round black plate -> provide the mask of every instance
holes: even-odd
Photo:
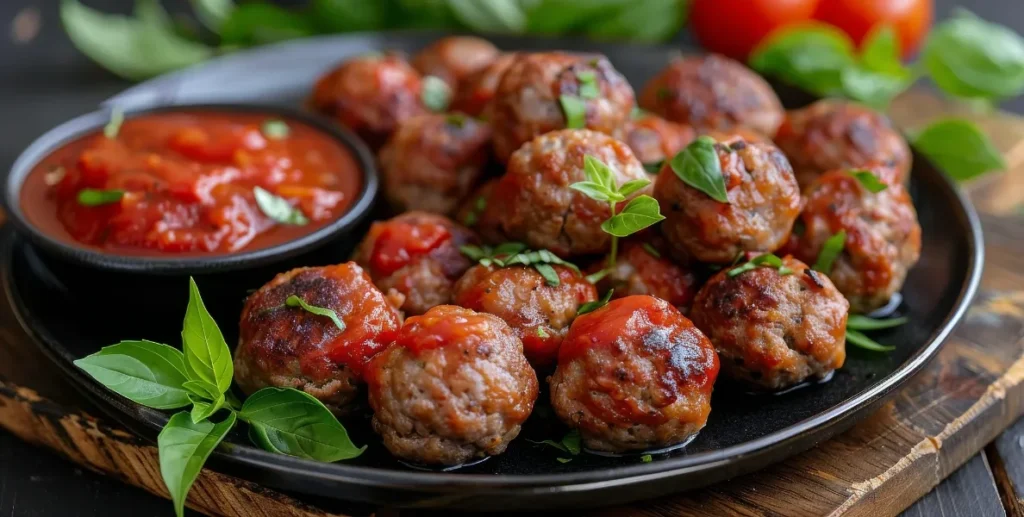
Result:
[[[924,232],[922,258],[905,285],[900,313],[911,317],[908,325],[877,336],[877,340],[898,346],[892,354],[863,353],[855,349],[831,381],[775,396],[749,395],[729,388],[724,381],[716,387],[709,424],[689,446],[644,464],[638,456],[612,458],[583,454],[564,464],[557,461],[558,452],[526,441],[560,437],[564,431],[551,417],[545,394],[522,434],[504,454],[478,465],[444,473],[414,470],[392,459],[369,429],[366,415],[344,421],[358,443],[371,445],[362,457],[346,463],[321,464],[263,452],[251,446],[241,431],[230,437],[211,459],[212,467],[278,488],[336,499],[381,505],[502,510],[606,505],[689,489],[745,473],[804,450],[851,426],[926,364],[963,315],[977,287],[983,263],[982,239],[977,215],[951,182],[920,156],[915,156],[912,190]],[[168,417],[164,413],[140,407],[105,390],[73,366],[71,362],[119,339],[146,338],[177,345],[187,290],[186,280],[165,279],[152,284],[144,279],[97,275],[42,256],[22,238],[8,233],[3,253],[4,287],[25,327],[66,374],[119,420],[144,436],[153,437]],[[200,67],[140,84],[108,102],[120,104],[215,102],[299,103],[319,74],[347,55],[390,48],[414,51],[436,38],[437,34],[403,33],[316,38],[232,55]],[[589,44],[583,42],[494,38],[505,49],[557,48],[603,52],[638,87],[678,52],[677,48]],[[263,278],[196,278],[208,305],[231,343],[245,290],[270,279],[269,272]],[[790,107],[811,100],[797,92],[779,90]]]

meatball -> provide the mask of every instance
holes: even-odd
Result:
[[[506,173],[501,179],[488,206],[500,214],[503,233],[511,240],[523,242],[535,249],[547,249],[561,256],[606,252],[610,246],[610,236],[599,227],[611,214],[607,203],[596,201],[577,191],[570,188],[571,184],[585,180],[584,157],[590,155],[600,160],[614,171],[616,184],[621,185],[628,181],[647,178],[643,168],[626,144],[607,135],[593,131],[569,129],[548,133],[537,137],[517,150],[509,161]]]
[[[472,264],[458,249],[462,245],[475,243],[476,239],[472,232],[443,216],[421,212],[408,212],[386,221],[375,222],[356,250],[353,259],[367,270],[377,287],[395,298],[404,299],[400,308],[408,315],[422,314],[432,307],[449,302],[453,285]]]
[[[635,102],[633,90],[624,77],[616,71],[605,57],[598,55],[580,55],[555,52],[522,54],[512,63],[501,79],[487,112],[494,129],[494,147],[497,158],[506,163],[513,152],[539,135],[567,127],[568,121],[561,101],[562,95],[575,97],[585,104],[584,128],[622,137],[621,130],[630,119]]]
[[[651,115],[645,115],[631,122],[627,130],[625,140],[636,156],[651,172],[656,172],[664,160],[672,158],[677,153],[688,145],[696,136],[695,131],[689,126],[668,121],[659,117]]]
[[[706,135],[722,143],[729,144],[739,140],[743,140],[748,143],[762,143],[773,144],[772,140],[766,136],[753,130],[743,127],[734,127],[726,130],[705,130],[700,134]]]
[[[761,267],[730,277],[730,268],[724,269],[710,279],[698,293],[690,314],[694,322],[713,342],[721,358],[723,375],[762,390],[780,390],[811,379],[826,379],[836,369],[842,367],[845,357],[845,334],[849,305],[826,275],[814,271],[802,262],[787,255],[781,263],[792,272],[784,275],[775,267]]]
[[[279,275],[248,297],[242,310],[239,342],[234,355],[234,379],[245,393],[250,394],[264,387],[290,387],[302,390],[322,401],[328,408],[337,413],[346,411],[354,400],[363,377],[365,364],[377,353],[393,341],[401,325],[401,316],[358,265],[350,262],[332,266],[294,269]],[[330,318],[285,303],[293,295],[310,305],[333,310],[345,327],[340,329]]]
[[[474,116],[482,115],[487,105],[494,96],[501,78],[518,56],[513,53],[505,53],[493,60],[489,65],[466,77],[461,82],[453,98],[450,109]]]
[[[720,55],[709,54],[676,59],[647,83],[641,93],[639,101],[642,108],[671,121],[688,124],[700,130],[716,129],[725,130],[743,125],[767,136],[774,135],[784,116],[782,105],[775,93],[764,79],[738,62]]]
[[[681,180],[668,163],[663,167],[654,184],[654,197],[660,202],[665,219],[660,228],[678,257],[691,257],[699,261],[722,264],[731,262],[743,251],[773,251],[785,244],[801,206],[800,192],[788,161],[775,146],[765,143],[750,143],[737,139],[730,144],[713,143],[725,181],[728,203],[721,203]],[[710,137],[702,136],[701,142],[711,142]]]
[[[504,320],[523,343],[524,353],[532,365],[539,370],[544,370],[554,365],[560,345],[580,305],[597,299],[597,292],[594,286],[579,273],[567,267],[558,265],[551,266],[558,273],[559,283],[555,286],[550,285],[534,267],[515,266],[500,268],[493,266],[478,265],[471,268],[456,284],[453,297],[453,303],[470,309],[495,315]]]
[[[358,134],[375,147],[383,143],[400,121],[427,111],[421,101],[421,76],[398,54],[389,53],[380,55],[365,55],[352,58],[319,78],[315,85],[309,104],[313,110],[334,119]]]
[[[478,236],[487,244],[499,244],[509,241],[504,235],[501,222],[503,215],[496,209],[497,205],[491,202],[493,192],[500,180],[492,179],[482,185],[464,201],[458,211],[457,218],[458,222],[475,231]]]
[[[798,230],[787,247],[797,257],[809,263],[815,262],[827,240],[840,231],[847,232],[843,252],[836,258],[829,276],[836,288],[846,296],[853,312],[868,312],[884,305],[902,286],[908,272],[919,259],[921,248],[921,231],[911,199],[898,179],[899,173],[891,167],[877,166],[869,170],[888,187],[877,193],[872,193],[849,171],[839,170],[828,172],[820,176],[805,189],[805,207],[798,220]]]
[[[372,425],[392,454],[405,460],[428,465],[457,465],[476,458],[500,454],[519,433],[521,425],[531,413],[538,394],[538,380],[523,354],[521,343],[510,328],[498,317],[455,306],[445,305],[433,308],[423,315],[410,318],[400,331],[393,345],[377,356],[368,366],[367,377],[369,401],[374,413]]]
[[[599,290],[603,292],[613,289],[613,299],[634,295],[649,295],[665,300],[685,314],[688,312],[699,286],[698,277],[691,268],[679,265],[669,259],[667,244],[661,239],[648,238],[625,241],[621,244],[616,263],[598,284]],[[588,272],[595,273],[607,268],[607,258],[593,265]]]
[[[444,214],[453,213],[463,198],[469,194],[483,173],[489,157],[491,131],[487,124],[460,114],[424,114],[399,122],[397,129],[380,152],[380,162],[383,174],[384,194],[395,211],[420,210]]]
[[[449,36],[441,39],[428,46],[415,55],[411,62],[412,66],[423,75],[432,75],[445,81],[454,91],[464,79],[474,73],[486,67],[498,57],[500,52],[493,44],[481,38],[470,36]]]
[[[874,110],[851,102],[839,100],[821,100],[803,109],[789,112],[775,137],[775,142],[790,160],[800,186],[805,188],[819,175],[831,170],[862,167],[875,163],[891,165],[898,172],[897,181],[905,183],[908,179],[911,163],[911,154],[907,143],[884,115]]]
[[[687,442],[705,425],[709,414],[712,389],[719,370],[718,358],[710,341],[684,316],[667,302],[650,296],[637,295],[613,300],[604,307],[576,318],[560,349],[557,369],[549,380],[553,410],[566,425],[578,429],[586,447],[592,450],[614,452],[660,449]]]

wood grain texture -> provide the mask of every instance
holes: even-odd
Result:
[[[1000,495],[1004,507],[1009,517],[1024,517],[1024,417],[1006,431],[992,444],[987,447],[986,451]]]
[[[945,490],[932,490],[906,512],[901,517],[999,517],[1007,515],[1000,503],[995,483],[984,454],[978,454],[947,479],[943,486]]]

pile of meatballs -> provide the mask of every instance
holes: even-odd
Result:
[[[920,254],[921,229],[906,189],[911,157],[905,141],[882,115],[856,104],[830,99],[787,113],[767,82],[739,63],[717,55],[678,57],[648,82],[638,94],[604,56],[561,52],[505,53],[477,37],[449,37],[436,42],[408,60],[396,52],[353,57],[320,78],[309,100],[310,108],[353,130],[378,150],[385,199],[396,217],[374,223],[348,263],[284,272],[246,299],[235,360],[236,381],[248,393],[269,385],[302,388],[342,416],[369,399],[373,427],[393,456],[417,465],[460,465],[503,452],[532,412],[544,379],[554,413],[569,428],[578,430],[587,450],[617,453],[659,450],[688,442],[707,423],[713,386],[720,370],[727,381],[772,392],[827,377],[844,363],[847,314],[873,311],[898,291]],[[619,243],[615,267],[607,267],[612,238],[600,228],[610,208],[569,187],[585,179],[584,156],[596,157],[613,170],[617,184],[646,177],[652,183],[640,191],[656,198],[665,221]],[[702,134],[710,137],[725,180],[728,203],[719,202],[681,180],[668,161]],[[557,286],[532,266],[471,261],[460,249],[509,242],[549,251],[581,269],[555,263]],[[420,91],[427,75],[445,81],[453,95],[448,112],[433,112],[424,104]],[[827,240],[845,230],[845,245],[828,275],[811,269]],[[336,313],[345,325],[302,309],[277,310],[291,294]],[[766,252],[779,254],[785,267],[758,267],[733,276],[734,266]],[[583,100],[583,127],[572,127],[559,99],[567,95]],[[873,193],[858,181],[854,171],[869,171],[887,188]],[[580,308],[612,291],[611,301],[581,315]],[[592,283],[585,274],[606,269],[604,277]]]

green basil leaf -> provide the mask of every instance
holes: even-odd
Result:
[[[597,201],[607,202],[612,201],[621,201],[625,199],[620,193],[610,191],[602,185],[589,181],[579,182],[570,185],[571,189],[579,191],[588,197]]]
[[[263,122],[261,128],[261,132],[265,137],[276,140],[287,138],[290,133],[290,128],[286,122],[278,119],[271,119]]]
[[[229,413],[227,418],[219,423],[205,421],[195,424],[188,413],[181,412],[172,416],[158,435],[158,449],[161,474],[173,502],[177,516],[182,517],[187,494],[209,456],[232,428],[236,421],[235,413]]]
[[[285,304],[289,307],[300,307],[304,310],[313,314],[329,318],[341,332],[345,330],[345,325],[340,319],[334,310],[309,304],[304,300],[296,295],[290,295],[286,300]]]
[[[585,34],[596,39],[613,40],[628,40],[642,42],[657,42],[667,40],[678,34],[685,21],[687,3],[676,0],[645,0],[638,2],[623,2],[617,11],[595,20],[588,21],[583,28]],[[580,5],[580,2],[574,2],[572,6]]]
[[[446,82],[436,76],[428,75],[423,78],[421,85],[421,99],[424,105],[433,112],[441,112],[445,111],[450,103],[452,96],[452,91]]]
[[[644,229],[663,220],[664,216],[660,212],[660,207],[655,199],[647,195],[640,195],[630,201],[622,211],[601,224],[602,230],[616,237],[625,237]]]
[[[841,72],[855,63],[854,45],[851,39],[840,30],[827,24],[816,23],[800,25],[775,31],[753,51],[749,59],[750,66],[761,74],[775,76],[789,83],[822,96],[832,95],[843,92]]]
[[[79,191],[77,196],[77,200],[80,205],[87,206],[98,206],[108,204],[116,203],[120,202],[126,192],[118,189],[111,189],[107,190],[86,188]]]
[[[870,170],[854,170],[849,173],[856,178],[862,187],[872,193],[878,193],[887,189],[888,185],[879,180],[877,176]]]
[[[846,335],[846,341],[858,348],[880,352],[890,352],[896,349],[896,347],[883,345],[876,342],[862,333],[855,330],[847,330]]]
[[[105,137],[109,139],[115,139],[119,132],[120,128],[124,121],[124,116],[123,111],[120,107],[114,106],[111,111],[110,120],[104,127],[103,132]]]
[[[187,380],[182,352],[172,347],[149,341],[125,341],[106,347],[95,353],[75,361],[74,364],[109,389],[139,404],[156,409],[173,409],[188,405],[188,391],[182,386]]]
[[[309,221],[299,208],[293,206],[285,199],[258,186],[253,189],[255,199],[258,206],[265,215],[271,219],[279,223],[299,226],[307,225]]]
[[[909,73],[905,75],[893,75],[877,72],[860,65],[851,65],[840,72],[842,91],[846,96],[877,109],[884,109],[889,105],[893,98],[907,89],[912,82],[912,77]]]
[[[326,462],[333,462],[358,457],[366,447],[356,447],[351,441],[346,430],[322,403],[314,397],[297,389],[268,387],[257,391],[244,402],[238,415],[251,426],[259,439],[256,444],[273,451],[293,456]]]
[[[812,269],[827,275],[831,273],[833,264],[845,247],[845,242],[847,234],[845,230],[841,230],[826,240]]]
[[[217,33],[224,22],[231,14],[235,7],[233,0],[190,0],[196,16],[201,23],[211,31]]]
[[[615,172],[598,158],[592,155],[584,155],[584,170],[585,176],[589,181],[602,186],[609,191],[616,191]]]
[[[536,271],[543,277],[548,285],[554,287],[560,285],[560,279],[557,273],[551,265],[543,263],[538,263],[533,266]]]
[[[182,334],[186,370],[190,379],[204,381],[216,387],[222,393],[228,390],[232,381],[233,367],[230,351],[218,326],[205,307],[194,279],[190,278],[190,286],[189,301],[184,320]]]
[[[473,245],[461,245],[459,249],[461,253],[470,259],[474,261],[478,261],[490,255],[490,252],[477,246]]]
[[[518,242],[507,242],[494,247],[493,256],[497,256],[514,255],[527,250],[526,244]]]
[[[566,128],[575,129],[581,129],[586,127],[586,118],[587,110],[585,102],[578,97],[564,94],[560,96],[560,103],[566,119]]]
[[[304,12],[293,11],[265,2],[246,2],[236,6],[221,24],[219,31],[222,45],[252,45],[272,43],[314,35],[317,31],[314,17]]]
[[[596,80],[596,73],[591,70],[576,71],[576,76],[579,81],[579,96],[584,99],[596,99],[601,95]]]
[[[670,162],[670,166],[678,178],[688,185],[706,194],[713,199],[721,203],[729,203],[723,174],[718,156],[714,146],[715,142],[711,137],[701,136],[673,157]]]
[[[1019,95],[1024,85],[1024,40],[1012,30],[1000,25],[987,22],[968,13],[964,13],[939,24],[931,32],[922,51],[922,62],[934,82],[945,92],[955,96],[973,98],[996,99],[1007,98]]]
[[[193,405],[190,415],[191,421],[196,424],[208,419],[219,410],[223,407],[225,401],[223,393],[217,399],[212,402],[208,402],[194,395],[189,394],[189,398]]]
[[[646,242],[642,244],[643,249],[650,255],[655,258],[661,258],[661,254],[654,246]]]
[[[188,380],[181,386],[194,395],[208,401],[215,401],[224,394],[219,391],[218,387],[208,382],[200,380]]]
[[[579,307],[577,313],[577,317],[594,311],[606,305],[610,300],[614,292],[614,289],[610,289],[602,298],[596,301],[586,302]]]
[[[616,15],[624,4],[628,4],[629,0],[605,0],[582,2],[574,2],[563,0],[534,0],[530,2],[525,2],[527,22],[526,32],[532,34],[541,34],[554,35],[580,31],[596,20]]]
[[[882,25],[872,30],[861,45],[860,61],[867,69],[892,75],[908,75],[909,71],[903,64],[900,58],[900,52],[899,43],[894,30],[891,25]]]
[[[760,267],[768,267],[776,269],[782,277],[793,273],[792,269],[785,266],[783,260],[779,257],[771,253],[766,253],[753,258],[744,264],[729,270],[727,276],[731,278]]]
[[[910,320],[904,317],[881,319],[877,319],[862,315],[849,315],[847,323],[847,329],[861,331],[879,330],[897,327],[903,325]]]
[[[618,193],[625,197],[626,197],[647,186],[651,183],[649,179],[638,179],[636,180],[631,180],[619,187]]]
[[[482,2],[478,0],[448,0],[448,6],[456,19],[474,31],[488,33],[518,33],[523,32],[527,24],[527,20],[523,0],[490,0]]]
[[[969,121],[957,119],[946,119],[935,122],[911,137],[912,145],[957,181],[966,181],[990,171],[1006,169],[1007,165],[1002,155],[984,133],[975,125]]]
[[[310,4],[310,15],[321,32],[330,33],[366,31],[384,28],[388,21],[389,9],[392,10],[396,7],[391,2],[356,0],[313,0]],[[402,15],[408,16],[407,12]]]

